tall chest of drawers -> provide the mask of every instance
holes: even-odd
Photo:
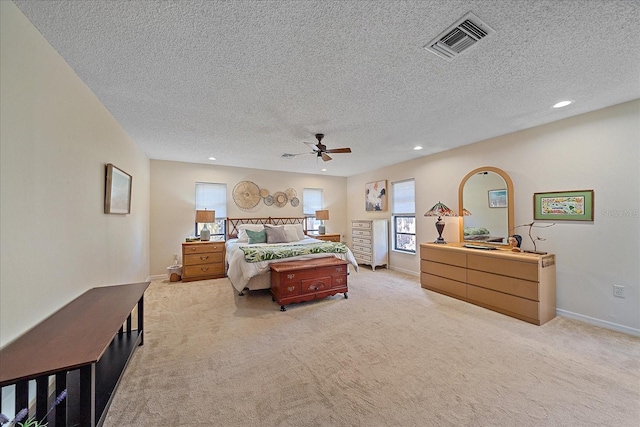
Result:
[[[224,242],[215,241],[213,242],[204,242],[190,242],[182,244],[182,281],[187,282],[192,281],[218,278],[222,278],[226,276],[225,256],[225,246]]]
[[[380,219],[378,220],[352,220],[351,226],[352,242],[352,251],[358,264],[363,264],[370,265],[374,271],[375,267],[383,265],[388,266],[388,225],[387,220]]]
[[[440,244],[424,243],[420,245],[421,265],[421,287],[459,299],[538,325],[542,325],[556,316],[556,279],[555,254],[540,255],[525,253],[515,253],[508,250],[482,250],[466,248],[459,244]]]

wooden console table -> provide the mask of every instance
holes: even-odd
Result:
[[[344,293],[344,297],[348,298],[347,276],[348,262],[334,257],[324,257],[313,259],[274,263],[270,265],[271,271],[271,293],[274,299],[281,307],[281,311],[286,311],[284,304],[306,301],[323,298],[340,293]]]
[[[143,344],[143,295],[150,282],[93,288],[75,299],[11,343],[0,350],[0,387],[15,385],[15,413],[29,406],[29,381],[36,380],[36,420],[42,419],[48,411],[47,401],[50,383],[55,381],[55,396],[67,389],[67,398],[49,415],[48,427],[72,426],[91,427],[102,425],[118,383],[136,347]],[[137,329],[132,329],[132,312],[137,307]]]
[[[542,325],[556,316],[556,278],[555,255],[551,254],[540,255],[529,253],[517,253],[502,249],[488,250],[468,248],[456,243],[444,244],[424,243],[420,245],[421,265],[421,287],[459,299],[538,325]]]

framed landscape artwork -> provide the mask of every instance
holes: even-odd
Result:
[[[500,189],[498,190],[488,190],[489,208],[507,208],[507,189]]]
[[[131,205],[132,176],[111,164],[106,164],[106,171],[105,198],[104,212],[108,214],[129,214]]]
[[[387,197],[386,180],[382,180],[380,181],[373,182],[365,184],[365,207],[366,211],[387,211]]]
[[[593,221],[594,195],[594,190],[582,190],[578,191],[555,192],[541,193],[534,193],[534,220],[555,220],[578,221]]]

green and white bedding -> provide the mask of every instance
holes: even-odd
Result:
[[[270,263],[332,256],[347,261],[352,264],[357,271],[358,265],[350,249],[345,244],[334,242],[324,242],[310,237],[296,242],[270,244],[264,243],[251,244],[235,239],[229,239],[226,243],[226,259],[228,266],[227,275],[235,289],[240,292],[247,288],[251,290],[270,288]]]

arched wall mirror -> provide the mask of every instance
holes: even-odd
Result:
[[[482,167],[469,172],[462,180],[459,187],[459,214],[463,216],[463,226],[460,231],[460,242],[502,245],[507,245],[510,232],[514,226],[513,204],[514,198],[513,184],[508,174],[499,168],[491,167]]]

